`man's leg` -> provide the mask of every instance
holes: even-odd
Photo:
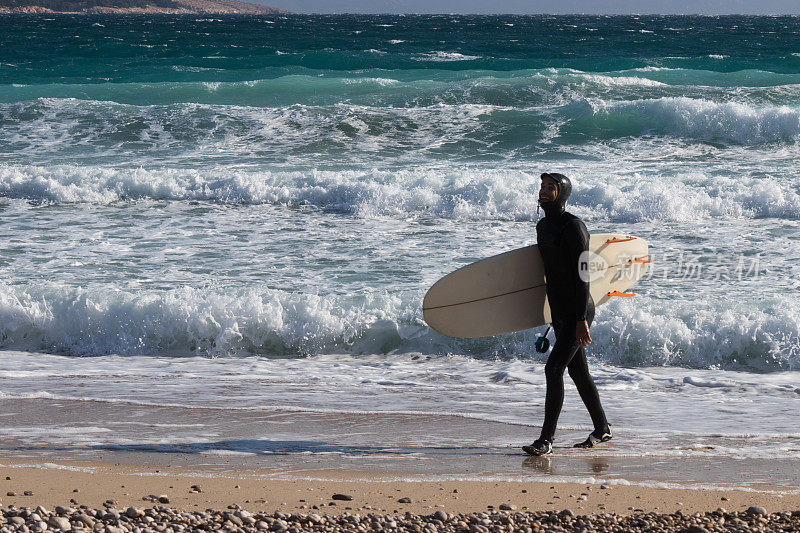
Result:
[[[568,365],[569,375],[575,384],[580,396],[588,411],[592,420],[594,428],[596,434],[600,435],[609,432],[609,426],[603,409],[601,403],[597,389],[589,371],[585,348],[581,346]],[[587,314],[587,321],[590,326],[593,321],[595,310],[594,305],[589,307]]]
[[[564,391],[563,374],[579,348],[575,335],[576,326],[574,321],[560,322],[553,321],[553,328],[556,336],[556,340],[545,367],[546,385],[545,416],[540,439],[547,440],[553,442],[554,436],[564,397]]]
[[[586,407],[592,420],[594,427],[596,433],[601,434],[608,431],[608,423],[603,409],[601,403],[597,389],[589,371],[584,347],[580,347],[568,366],[569,375],[575,384],[582,400]]]

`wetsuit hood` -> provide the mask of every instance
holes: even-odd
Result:
[[[565,175],[558,173],[545,173],[541,174],[541,179],[548,178],[553,179],[556,183],[558,192],[555,201],[549,202],[540,202],[541,207],[545,210],[545,216],[560,215],[565,211],[565,204],[572,191],[572,185],[570,180]]]

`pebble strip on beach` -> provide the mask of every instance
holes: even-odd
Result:
[[[183,511],[161,506],[149,508],[106,509],[56,507],[52,512],[42,507],[33,508],[8,506],[0,515],[0,532],[89,531],[113,533],[178,532],[203,530],[296,532],[303,531],[376,531],[380,530],[422,532],[574,531],[610,532],[627,531],[680,531],[692,533],[707,531],[800,531],[800,511],[769,513],[762,507],[751,507],[748,511],[730,512],[723,509],[706,513],[684,514],[679,511],[672,514],[643,513],[628,515],[605,514],[591,515],[576,515],[569,510],[558,512],[525,512],[503,511],[487,513],[449,514],[441,510],[429,515],[406,514],[402,515],[358,514],[343,513],[334,515],[273,513],[251,513],[232,504],[227,510]]]

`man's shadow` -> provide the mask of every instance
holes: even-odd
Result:
[[[351,455],[375,455],[379,454],[402,455],[410,453],[408,449],[362,445],[358,446],[352,446],[306,440],[277,440],[255,439],[241,439],[237,440],[224,440],[212,442],[156,443],[134,444],[100,444],[89,446],[90,449],[119,452],[200,454],[212,452],[227,452],[263,455],[292,455],[301,453]]]
[[[208,442],[122,444],[99,444],[88,446],[88,449],[117,452],[202,454],[212,452],[224,452],[263,455],[293,455],[302,453],[319,454],[330,454],[360,456],[376,456],[380,455],[403,456],[424,454],[432,456],[451,453],[455,450],[461,455],[479,455],[486,452],[486,448],[476,447],[456,447],[452,446],[438,447],[350,445],[337,444],[319,441],[300,440],[237,439]]]

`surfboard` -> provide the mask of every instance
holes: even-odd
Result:
[[[544,266],[537,246],[533,245],[507,252],[472,263],[443,277],[428,290],[423,301],[423,316],[429,326],[439,332],[452,337],[481,337],[513,332],[543,325],[552,322],[545,289]],[[646,273],[649,264],[648,243],[643,239],[627,235],[603,233],[591,235],[584,274],[590,281],[590,292],[597,307],[614,298],[635,296],[625,291]]]

